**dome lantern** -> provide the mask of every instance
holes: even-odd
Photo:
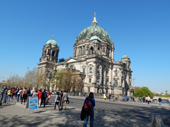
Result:
[[[92,21],[92,25],[97,25],[96,16],[96,12],[94,12],[94,20]]]

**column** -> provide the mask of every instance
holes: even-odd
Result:
[[[104,80],[103,84],[105,87],[106,83],[106,68],[104,68]]]
[[[77,48],[76,52],[76,56],[78,56],[78,51],[79,51],[78,47],[75,48]]]
[[[94,62],[93,75],[93,83],[96,83],[96,62]]]
[[[88,64],[86,62],[86,71],[85,72],[86,76],[85,79],[86,77],[85,82],[88,83],[87,78],[88,80],[88,75],[87,77],[88,71]]]
[[[99,84],[101,85],[102,81],[102,66],[100,66],[100,80]]]

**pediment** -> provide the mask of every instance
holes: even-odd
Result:
[[[66,60],[65,59],[65,63],[70,63],[78,61],[72,57],[71,57],[69,58]]]
[[[76,61],[75,59],[71,59],[66,62],[68,63],[73,62],[77,62]]]

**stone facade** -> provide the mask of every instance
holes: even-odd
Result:
[[[98,26],[97,25],[96,17],[94,17],[94,19],[92,23],[92,26],[85,28],[79,35],[76,39],[74,46],[74,52],[73,57],[68,58],[68,59],[63,62],[57,63],[59,50],[58,47],[54,47],[54,51],[55,51],[54,57],[47,56],[47,52],[46,49],[49,49],[49,45],[44,46],[42,56],[40,60],[39,67],[46,67],[50,64],[51,68],[54,66],[58,69],[70,68],[75,69],[85,74],[85,77],[83,81],[84,83],[84,87],[83,91],[88,93],[89,92],[100,93],[113,94],[116,96],[123,96],[127,95],[132,96],[132,90],[131,79],[132,73],[130,65],[131,63],[130,58],[126,55],[123,56],[120,62],[114,61],[114,50],[115,50],[113,42],[108,34],[104,29]],[[54,52],[50,49],[50,53]]]

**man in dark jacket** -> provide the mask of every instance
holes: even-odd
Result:
[[[159,101],[159,105],[163,104],[162,103],[162,99],[160,98],[157,100]]]
[[[143,103],[145,103],[145,97],[143,95]]]
[[[60,96],[62,99],[63,95],[63,92],[61,90],[60,92]],[[60,101],[60,105],[61,107],[62,100],[61,98]]]
[[[44,107],[45,107],[46,97],[47,99],[47,94],[43,88],[42,91],[41,102],[41,106],[43,102],[44,103]]]

